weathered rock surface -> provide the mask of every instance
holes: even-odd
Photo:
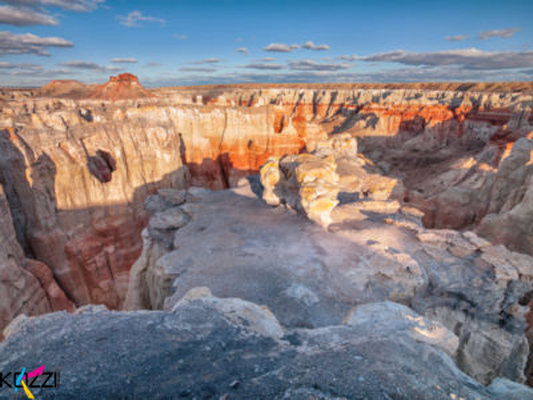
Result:
[[[90,97],[97,99],[111,100],[111,101],[154,97],[154,94],[153,94],[141,86],[137,77],[128,73],[124,73],[114,77],[113,75],[106,84],[96,87],[94,92]]]
[[[268,161],[261,177],[266,194],[265,201],[270,205],[286,204],[308,216],[312,220],[325,227],[331,223],[330,213],[338,203],[338,184],[339,178],[336,172],[336,163],[334,158],[330,156],[320,157],[313,154],[300,154],[302,155],[286,156],[280,160],[272,159]],[[279,180],[275,181],[274,175],[279,175]],[[271,170],[275,168],[279,169],[279,172]],[[273,187],[266,186],[273,183]]]
[[[374,200],[389,200],[395,193],[397,198],[403,189],[402,185],[397,180],[388,178],[379,174],[379,170],[370,162],[357,154],[357,141],[349,135],[336,135],[330,139],[318,143],[314,152],[297,155],[291,155],[269,159],[260,171],[261,182],[263,187],[263,200],[268,204],[274,206],[284,204],[304,214],[311,220],[326,228],[333,222],[331,214],[340,201],[345,202],[366,198]],[[375,201],[371,204],[380,204]]]
[[[423,134],[416,143],[408,143],[391,150],[390,154],[376,157],[374,161],[386,159],[391,171],[404,181],[406,187],[404,199],[424,211],[424,224],[428,227],[459,229],[474,229],[480,234],[495,243],[502,243],[517,251],[533,254],[532,207],[531,187],[533,168],[531,152],[533,148],[532,126],[526,122],[524,127],[512,129],[508,126],[494,133],[488,133],[489,140],[480,140],[478,144],[471,144],[466,146],[461,142],[451,143],[445,147],[432,145],[425,147]],[[428,157],[429,151],[434,156]]]
[[[271,208],[263,204],[252,192],[255,187],[243,183],[237,189],[214,192],[203,189],[190,189],[188,202],[167,204],[167,212],[153,206],[166,203],[156,195],[148,202],[158,213],[187,214],[185,226],[169,225],[165,236],[144,231],[145,251],[133,268],[126,308],[171,309],[192,287],[205,286],[219,297],[237,297],[268,306],[284,326],[290,328],[306,327],[317,328],[341,323],[350,309],[355,305],[390,300],[408,305],[423,315],[440,322],[457,336],[457,351],[451,351],[461,369],[485,384],[500,375],[523,383],[529,348],[525,334],[527,309],[521,300],[532,291],[533,258],[512,252],[501,246],[494,246],[472,233],[424,229],[420,222],[421,213],[409,208],[401,208],[397,202],[366,199],[340,205],[333,210],[329,232],[283,207]],[[176,192],[176,198],[185,199],[187,192]]]
[[[72,311],[74,307],[73,303],[68,299],[53,277],[52,272],[45,264],[26,258],[17,240],[7,202],[2,186],[0,185],[0,240],[0,327],[4,327],[18,314],[36,315],[58,310],[67,310]],[[0,334],[0,340],[4,337]]]
[[[133,76],[123,76],[103,87],[82,85],[75,82],[56,82],[41,90],[0,90],[0,167],[17,238],[26,255],[46,265],[68,298],[76,304],[102,303],[111,308],[120,308],[124,302],[129,270],[141,253],[140,232],[148,223],[142,204],[147,196],[164,187],[184,188],[189,184],[217,189],[233,186],[244,176],[257,171],[270,157],[316,150],[331,135],[347,134],[360,137],[359,148],[367,157],[336,159],[336,173],[339,177],[339,203],[349,202],[361,193],[375,200],[387,200],[394,191],[400,200],[409,199],[431,218],[433,209],[444,216],[452,214],[434,204],[446,203],[447,197],[429,196],[421,201],[409,177],[422,182],[426,169],[435,176],[443,172],[426,167],[436,161],[451,162],[468,150],[476,157],[487,146],[486,157],[508,163],[515,158],[506,156],[511,144],[528,135],[532,122],[530,92],[511,93],[519,87],[494,85],[330,86],[164,88],[145,92]],[[511,180],[502,168],[500,183],[493,187],[490,213],[477,213],[471,230],[486,217],[477,232],[514,249],[531,253],[529,195],[525,196],[530,167],[519,163]],[[471,183],[467,191],[458,191],[448,210],[455,211],[461,221],[471,212]],[[306,207],[316,206],[321,216],[320,188],[310,185],[311,201]],[[417,167],[402,175],[394,165],[394,154],[408,166]],[[490,171],[481,162],[479,170],[495,175],[498,164],[494,161]],[[402,193],[401,178],[406,181],[406,190]],[[505,182],[514,182],[504,191]],[[91,97],[99,89],[101,96]]]
[[[129,73],[123,73],[116,76],[111,76],[107,83],[100,85],[89,85],[73,80],[54,80],[45,85],[37,91],[38,95],[43,97],[79,100],[88,99],[95,99],[111,101],[124,100],[131,100],[155,97],[153,93],[146,89],[140,84],[137,76]],[[82,116],[86,116],[86,119],[90,119],[90,114],[82,113]]]
[[[443,399],[533,399],[533,390],[499,377],[489,388],[483,386],[457,369],[452,360],[440,347],[455,335],[438,324],[425,319],[402,306],[392,303],[371,304],[357,308],[350,316],[348,325],[337,325],[314,329],[284,329],[269,310],[244,300],[215,298],[204,288],[196,288],[177,304],[172,311],[109,312],[102,307],[86,307],[69,316],[61,312],[30,319],[20,317],[7,328],[8,339],[0,344],[0,371],[15,371],[24,366],[28,371],[45,364],[45,370],[60,372],[61,386],[55,389],[34,389],[34,395],[43,398],[97,397],[102,398],[245,398],[268,399],[416,399],[420,398]],[[0,398],[12,398],[14,389],[2,388]]]
[[[383,88],[169,88],[146,92],[132,76],[122,76],[88,94],[74,82],[47,88],[64,91],[60,99],[27,92],[1,93],[0,142],[0,186],[5,193],[4,239],[0,252],[2,326],[17,315],[47,312],[89,303],[101,303],[114,308],[167,310],[119,313],[88,307],[71,316],[64,313],[29,320],[21,316],[6,329],[7,340],[0,344],[0,370],[44,363],[61,370],[64,381],[57,395],[165,397],[177,397],[352,398],[531,398],[531,391],[515,382],[524,382],[529,350],[526,319],[533,293],[533,258],[509,249],[532,253],[531,174],[531,94]],[[261,188],[252,177],[250,185],[238,182],[269,160],[261,174],[266,202],[279,207],[271,208],[259,200]],[[102,378],[96,384],[83,373],[90,363]],[[226,190],[215,192],[205,189],[171,190],[193,185]],[[466,231],[425,229],[429,227],[449,227]]]

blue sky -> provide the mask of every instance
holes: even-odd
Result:
[[[533,80],[533,1],[360,1],[288,0],[282,1],[190,0],[0,0],[0,86],[36,86],[53,79],[76,79],[86,82],[105,82],[109,76],[128,71],[139,76],[142,83],[148,86],[185,85],[219,83],[286,82],[313,82],[490,81]]]

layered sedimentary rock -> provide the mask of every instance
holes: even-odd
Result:
[[[269,87],[257,93],[250,89],[233,92],[232,88],[204,89],[203,101],[209,104],[246,105],[262,106],[267,98],[278,107],[276,131],[281,131],[294,127],[305,133],[307,150],[314,150],[317,142],[323,141],[325,132],[328,136],[344,133],[360,138],[360,150],[380,167],[383,173],[404,182],[405,186],[403,200],[411,202],[425,213],[424,224],[429,227],[461,229],[478,229],[479,233],[496,242],[505,244],[516,250],[533,254],[530,205],[530,196],[525,194],[528,190],[532,169],[530,150],[533,128],[532,96],[527,94],[452,91],[397,90],[393,85],[379,90],[339,87],[334,90],[300,90],[298,99],[291,99],[290,92]]]
[[[260,175],[263,188],[262,198],[268,204],[274,206],[285,204],[294,209],[303,213],[310,219],[326,228],[333,222],[331,214],[339,202],[362,199],[387,200],[393,196],[399,198],[403,195],[403,185],[397,180],[388,178],[380,174],[380,170],[357,153],[357,141],[348,134],[336,135],[331,139],[318,142],[313,152],[296,155],[288,155],[281,157],[272,157],[261,168]]]
[[[346,87],[324,88],[170,88],[147,91],[132,76],[122,76],[104,86],[54,85],[40,92],[1,92],[0,183],[5,196],[5,243],[1,249],[2,326],[19,314],[37,314],[97,302],[113,308],[166,310],[149,312],[113,313],[89,307],[70,317],[64,313],[28,320],[21,316],[6,331],[7,341],[0,345],[2,371],[32,356],[33,348],[19,349],[28,336],[51,341],[42,362],[71,364],[61,396],[83,393],[85,385],[76,375],[87,365],[88,348],[102,349],[90,357],[110,357],[109,366],[97,365],[105,378],[101,387],[91,386],[91,393],[120,396],[123,392],[107,382],[138,377],[137,396],[155,392],[146,381],[156,369],[145,357],[167,360],[172,377],[162,386],[183,389],[183,396],[226,395],[231,388],[239,396],[346,398],[357,389],[367,396],[526,398],[532,394],[516,383],[526,380],[529,346],[533,268],[531,232],[531,95],[456,90]],[[409,366],[419,382],[389,369],[390,365]],[[139,361],[129,378],[119,372],[125,359]],[[210,379],[199,382],[190,376],[193,365]],[[130,358],[114,357],[106,342]],[[60,344],[69,351],[51,355]],[[238,377],[229,382],[228,365]],[[230,357],[222,368],[215,360]],[[260,178],[249,177],[263,166]],[[64,91],[53,98],[46,96],[60,89]]]
[[[244,182],[237,189],[216,192],[200,189],[174,192],[172,197],[168,191],[150,197],[147,202],[153,217],[143,236],[145,244],[142,256],[133,267],[125,308],[172,309],[191,288],[207,285],[216,296],[237,297],[268,306],[286,328],[316,328],[339,324],[354,305],[390,300],[408,305],[422,314],[440,322],[456,335],[458,346],[452,355],[461,369],[485,384],[500,375],[523,382],[529,351],[526,335],[526,308],[524,300],[533,289],[533,258],[490,243],[471,232],[463,234],[455,231],[425,229],[420,222],[421,213],[392,200],[354,199],[339,205],[330,213],[329,232],[284,207],[268,208],[251,190],[261,190],[256,181],[252,186]]]
[[[400,191],[402,178],[406,188],[400,199],[410,201],[425,211],[428,226],[447,227],[447,222],[431,224],[431,215],[445,215],[439,196],[420,197],[411,178],[429,170],[431,157],[444,162],[455,161],[466,149],[475,155],[493,147],[492,167],[480,166],[489,176],[501,175],[491,187],[493,193],[504,193],[485,208],[487,219],[480,224],[479,233],[518,250],[531,253],[528,210],[529,196],[519,194],[528,183],[529,163],[517,167],[521,178],[513,181],[514,189],[499,190],[509,173],[498,164],[515,159],[507,156],[514,142],[526,136],[531,125],[530,94],[493,91],[506,88],[466,86],[369,88],[365,86],[309,87],[231,87],[143,89],[132,76],[112,80],[105,88],[106,96],[95,95],[99,87],[57,82],[40,91],[2,91],[0,168],[16,236],[26,255],[48,266],[67,297],[76,304],[102,303],[111,308],[120,308],[124,300],[130,268],[141,253],[141,231],[148,221],[141,203],[159,188],[193,185],[219,189],[233,186],[243,177],[258,170],[270,157],[315,150],[329,136],[343,133],[361,137],[359,147],[366,157],[363,164],[349,158],[336,161],[340,185],[348,189],[339,191],[338,201],[352,198],[354,193],[387,193],[390,182]],[[395,165],[393,149],[407,167],[407,172]],[[468,228],[475,229],[485,215],[481,212]],[[454,209],[469,210],[463,203],[451,203]],[[520,233],[513,232],[511,225],[520,220]],[[361,174],[356,180],[349,171],[358,168]],[[373,163],[373,177],[363,174]],[[488,201],[485,197],[475,200],[483,204]],[[510,228],[497,230],[499,224]]]
[[[118,100],[135,99],[151,97],[155,97],[153,94],[141,86],[137,77],[128,73],[124,73],[115,77],[111,77],[108,83],[95,87],[95,90],[91,97],[97,99],[101,99],[114,101]]]
[[[141,205],[148,194],[160,187],[184,187],[190,177],[187,166],[192,173],[192,181],[216,188],[226,187],[248,172],[256,170],[267,157],[277,152],[298,151],[302,144],[297,135],[285,135],[275,138],[263,114],[250,115],[246,111],[217,109],[208,110],[198,107],[164,105],[150,100],[146,104],[134,102],[105,103],[88,100],[81,102],[38,98],[34,100],[29,113],[27,103],[3,107],[3,129],[0,139],[2,146],[0,162],[4,175],[2,183],[8,190],[8,198],[18,237],[27,254],[47,264],[68,296],[77,304],[102,303],[112,308],[120,308],[124,297],[130,267],[141,253],[140,231],[147,221]]]
[[[156,97],[153,93],[143,87],[136,76],[129,73],[124,73],[117,76],[111,76],[107,83],[100,85],[87,85],[75,80],[54,80],[45,85],[37,91],[39,96],[52,98],[75,99],[79,100],[88,98],[112,101]]]
[[[0,370],[15,371],[23,364],[30,371],[45,364],[45,371],[60,373],[60,387],[49,389],[31,389],[34,395],[58,398],[85,397],[114,398],[129,397],[156,398],[344,399],[383,398],[423,398],[440,399],[461,398],[522,400],[533,397],[533,390],[500,377],[486,388],[457,369],[449,355],[457,346],[456,336],[440,324],[418,315],[404,306],[391,302],[373,303],[357,307],[350,312],[343,324],[313,329],[284,328],[269,309],[241,299],[213,297],[207,288],[194,288],[168,312],[110,312],[100,307],[83,307],[73,316],[57,313],[30,319],[20,317],[5,330],[9,338],[0,345]],[[0,398],[12,398],[12,389],[2,389]],[[34,361],[37,352],[40,361]]]
[[[60,309],[74,311],[74,305],[67,298],[62,290],[57,284],[50,269],[44,264],[38,261],[26,258],[17,240],[4,190],[0,187],[0,238],[0,288],[0,327],[4,327],[16,316],[20,314],[31,315],[37,315]],[[0,331],[0,339],[4,338]]]

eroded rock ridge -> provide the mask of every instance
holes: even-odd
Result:
[[[58,81],[40,91],[3,91],[0,140],[0,179],[10,216],[4,233],[17,239],[4,246],[4,257],[21,269],[26,259],[41,263],[40,271],[26,269],[33,277],[14,291],[12,278],[2,279],[3,293],[29,292],[38,275],[49,276],[43,290],[50,299],[62,292],[68,302],[55,306],[20,304],[9,295],[11,305],[2,314],[2,325],[20,313],[34,313],[98,302],[116,310],[123,306],[131,267],[142,251],[141,231],[149,221],[142,204],[149,195],[162,188],[185,188],[191,185],[219,189],[235,186],[240,179],[257,171],[271,156],[316,157],[326,164],[332,160],[320,155],[320,145],[331,136],[347,135],[358,138],[359,155],[335,160],[329,167],[332,172],[320,187],[310,184],[298,194],[300,207],[317,213],[360,196],[375,199],[393,193],[404,209],[407,202],[423,210],[425,226],[475,230],[495,243],[501,243],[514,250],[532,254],[531,191],[531,96],[529,92],[513,93],[501,87],[460,86],[422,87],[361,87],[353,86],[321,87],[228,87],[143,89],[135,77],[123,75],[100,87]],[[280,164],[288,172],[293,164],[287,159]],[[334,225],[333,213],[320,224]],[[330,188],[333,184],[339,190],[336,200]],[[110,97],[93,95],[99,90]],[[395,208],[389,201],[381,206]],[[296,156],[306,150],[310,155]],[[305,177],[304,163],[300,169]],[[364,214],[372,210],[358,210]]]

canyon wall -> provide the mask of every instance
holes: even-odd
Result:
[[[8,203],[3,189],[0,185],[0,236],[0,288],[0,327],[4,327],[16,316],[22,313],[29,315],[38,315],[58,309],[74,310],[74,304],[68,300],[54,278],[52,272],[48,266],[36,260],[26,258],[21,247],[17,241]],[[0,332],[0,341],[3,337],[2,332]]]
[[[148,221],[142,205],[147,195],[163,187],[182,187],[191,184],[220,189],[234,184],[238,179],[255,171],[272,153],[298,152],[305,144],[296,132],[279,134],[273,130],[275,116],[252,109],[192,106],[161,99],[142,101],[107,101],[37,98],[27,101],[3,103],[0,137],[0,182],[5,191],[13,222],[9,224],[26,256],[50,267],[55,278],[68,297],[77,305],[100,303],[116,310],[121,307],[126,291],[130,267],[140,255],[142,244],[139,234]],[[14,314],[7,313],[3,325],[16,314],[26,310],[10,307]],[[51,311],[42,307],[41,312]]]
[[[0,179],[11,215],[2,229],[12,229],[18,242],[5,241],[10,253],[17,254],[16,245],[23,249],[23,258],[48,268],[67,299],[77,305],[100,303],[115,309],[122,308],[131,266],[141,253],[140,232],[148,221],[142,205],[147,196],[164,187],[202,186],[217,190],[233,186],[243,177],[258,170],[270,156],[297,153],[304,149],[311,150],[330,134],[345,133],[359,137],[360,150],[386,174],[406,181],[404,199],[421,207],[428,215],[442,212],[434,196],[420,195],[411,178],[440,161],[457,160],[467,152],[478,155],[491,146],[491,159],[480,163],[480,169],[495,177],[514,143],[532,142],[528,136],[533,120],[531,109],[533,97],[525,93],[428,90],[416,88],[340,88],[247,87],[168,88],[153,90],[145,98],[117,100],[80,95],[79,88],[74,100],[68,93],[30,91],[2,92],[0,124]],[[518,218],[527,211],[530,197],[511,192],[505,199],[486,208],[485,215],[498,215],[482,222],[484,215],[476,215],[476,226],[481,223],[480,232],[519,251],[532,253],[530,225],[525,221],[520,243],[511,235],[492,235],[504,214],[521,207]],[[41,312],[71,306],[60,303],[46,306],[12,306],[1,316],[5,322],[20,312]],[[515,181],[518,193],[531,183],[529,161],[523,161],[522,180]],[[26,269],[30,275],[20,290],[30,290],[38,274]],[[427,223],[436,228],[450,223],[433,218]],[[495,193],[506,177],[488,183]],[[468,206],[451,202],[451,208]],[[7,270],[7,263],[2,263],[2,271]]]

